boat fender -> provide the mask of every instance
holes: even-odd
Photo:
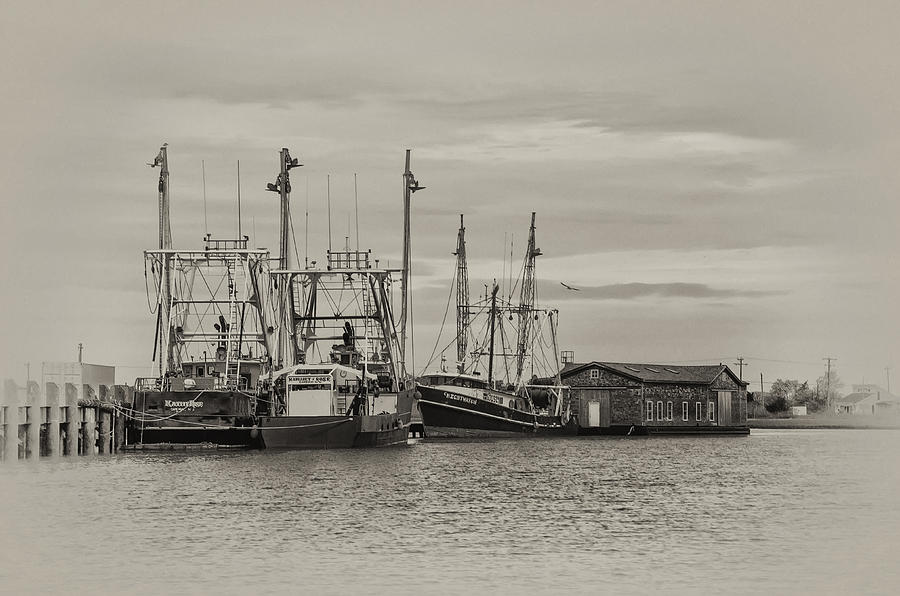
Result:
[[[255,425],[251,428],[250,433],[250,437],[251,439],[255,439],[258,437],[259,433],[258,427]]]

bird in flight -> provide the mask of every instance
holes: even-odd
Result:
[[[563,282],[560,282],[561,285],[568,290],[577,291],[581,291],[579,288],[573,287]]]

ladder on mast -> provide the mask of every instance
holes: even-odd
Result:
[[[234,270],[237,266],[237,258],[226,259],[226,268],[228,279],[229,303],[229,314],[226,333],[226,387],[233,389],[239,388],[240,356],[240,330],[236,334],[238,312]]]

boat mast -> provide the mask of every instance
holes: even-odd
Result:
[[[162,276],[163,280],[159,298],[159,312],[158,335],[157,339],[159,350],[159,376],[163,377],[163,352],[166,356],[166,371],[171,371],[174,367],[172,328],[170,323],[171,297],[171,276],[170,255],[164,254],[162,258]],[[172,248],[172,244],[169,207],[169,174],[167,158],[167,143],[164,142],[150,167],[160,167],[160,173],[158,185],[159,220],[159,250],[167,250]]]
[[[467,349],[467,339],[469,323],[469,293],[465,238],[465,229],[463,219],[463,214],[460,214],[460,225],[456,252],[457,260],[457,333],[456,339],[457,349],[457,360],[459,372],[464,372]]]
[[[294,269],[296,265],[291,246],[292,232],[290,210],[290,196],[291,188],[289,171],[293,168],[302,166],[296,158],[291,158],[288,148],[282,148],[280,154],[280,172],[276,179],[275,183],[267,183],[267,190],[279,193],[280,200],[279,235],[279,260],[278,269],[285,270]],[[285,274],[278,288],[278,302],[277,309],[280,314],[279,330],[277,343],[278,349],[274,359],[274,364],[279,367],[294,363],[293,320],[293,295],[291,289],[291,277]]]
[[[497,312],[496,305],[496,297],[499,287],[495,281],[492,289],[491,298],[490,321],[490,336],[489,351],[488,374],[488,383],[489,387],[493,388],[493,365],[494,355],[495,325]]]
[[[291,257],[292,253],[290,240],[292,236],[291,229],[290,202],[289,202],[291,189],[289,173],[290,169],[302,166],[296,158],[291,158],[288,148],[282,148],[280,154],[280,172],[276,179],[276,182],[267,184],[267,191],[278,192],[280,197],[279,238],[279,269],[289,269],[295,265]]]
[[[401,344],[401,358],[402,368],[405,374],[406,368],[406,343],[408,308],[411,301],[408,290],[410,270],[410,204],[411,194],[426,187],[419,186],[410,167],[410,156],[411,150],[407,149],[405,159],[405,170],[403,176],[404,193],[403,198],[404,219],[403,224],[404,229],[403,236],[403,261],[401,275],[401,297],[402,301],[400,321]]]
[[[516,381],[517,385],[521,384],[524,370],[527,350],[532,328],[534,324],[534,313],[535,293],[534,282],[535,259],[542,254],[539,248],[535,248],[535,212],[532,212],[529,234],[526,252],[526,258],[520,295],[519,314],[519,322],[517,338],[516,367]]]

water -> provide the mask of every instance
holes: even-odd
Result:
[[[755,431],[751,436],[632,439],[581,438],[470,442],[418,443],[407,448],[313,452],[234,452],[199,454],[139,454],[33,462],[9,462],[0,467],[0,593],[260,594],[431,593],[668,593],[803,594],[896,593],[900,587],[896,558],[900,548],[900,431]]]

